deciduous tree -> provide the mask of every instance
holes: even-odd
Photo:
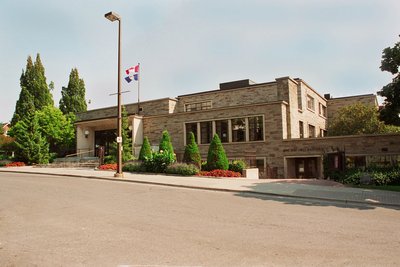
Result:
[[[388,47],[383,50],[382,59],[380,69],[384,71],[390,72],[394,76],[391,82],[383,87],[378,93],[380,95],[385,98],[384,103],[384,108],[381,110],[380,117],[386,124],[396,125],[400,126],[400,75],[399,71],[400,63],[400,42],[398,42],[392,47]]]
[[[334,117],[328,124],[328,135],[331,136],[353,135],[368,134],[376,134],[385,132],[385,124],[379,120],[379,113],[376,107],[372,106],[368,106],[360,103],[357,103],[352,105],[346,106],[338,110],[337,114]]]

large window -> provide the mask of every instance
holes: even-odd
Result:
[[[246,141],[246,122],[245,118],[236,118],[238,119],[233,119],[231,120],[232,128],[232,142],[242,142]]]
[[[186,112],[195,111],[211,109],[211,101],[203,101],[205,102],[201,102],[185,104],[185,110]]]
[[[309,95],[307,95],[307,108],[311,110],[315,111],[315,107],[314,98]]]
[[[264,141],[264,116],[253,116],[251,117],[236,118],[211,121],[191,122],[185,124],[186,140],[188,140],[189,133],[193,131],[197,144],[210,144],[212,140],[214,133],[217,133],[222,143],[237,142],[247,142]]]
[[[248,118],[249,130],[249,141],[261,141],[264,139],[263,136],[264,132],[263,127],[263,118],[262,116],[259,116],[255,117],[250,117]]]
[[[327,107],[320,103],[319,104],[319,115],[324,116],[322,117],[327,117]]]
[[[211,143],[213,131],[212,133],[212,122],[210,121],[206,121],[208,122],[201,122],[200,125],[200,137],[201,144],[207,144]]]
[[[186,143],[189,139],[189,135],[191,131],[194,134],[196,143],[197,143],[198,138],[197,135],[197,123],[186,123],[185,128],[186,126]]]
[[[315,126],[311,125],[308,126],[309,134],[309,138],[313,138],[316,137],[316,131]]]
[[[300,138],[304,138],[304,123],[301,121],[299,121],[299,136]]]
[[[219,121],[215,121],[216,128],[216,132],[221,140],[222,143],[226,143],[230,141],[229,140],[228,120],[217,120]]]

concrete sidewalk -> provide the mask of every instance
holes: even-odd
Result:
[[[13,172],[68,176],[107,180],[150,184],[198,189],[260,194],[272,196],[291,197],[322,200],[336,201],[344,203],[357,203],[381,206],[389,206],[400,207],[400,192],[396,192],[345,187],[341,184],[325,180],[303,179],[275,179],[253,180],[242,178],[214,178],[173,176],[169,175],[125,173],[123,178],[114,178],[114,171],[103,171],[84,168],[35,168],[30,166],[28,167],[20,167],[0,168],[0,172]]]

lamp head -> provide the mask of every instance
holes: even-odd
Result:
[[[108,20],[112,21],[112,22],[116,20],[120,20],[122,18],[116,13],[111,11],[111,12],[106,13],[105,16]]]

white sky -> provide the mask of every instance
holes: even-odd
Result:
[[[300,77],[322,94],[329,93],[336,97],[358,94],[375,93],[391,80],[391,75],[380,71],[379,66],[383,49],[399,41],[400,25],[400,1],[382,0],[327,0],[321,1],[269,0],[201,0],[112,0],[59,1],[49,0],[0,0],[0,107],[0,122],[11,120],[20,91],[19,79],[29,54],[33,57],[39,52],[46,71],[47,83],[55,82],[54,99],[58,106],[62,86],[67,86],[71,69],[76,66],[86,85],[86,98],[91,100],[90,109],[116,105],[116,96],[108,96],[117,90],[117,22],[112,23],[103,17],[106,12],[115,11],[122,16],[122,70],[141,62],[141,100],[147,100],[218,89],[218,83],[248,78],[256,82],[268,82],[283,76]],[[124,103],[137,102],[136,84],[123,82],[122,90],[131,90],[131,93],[123,94]]]

